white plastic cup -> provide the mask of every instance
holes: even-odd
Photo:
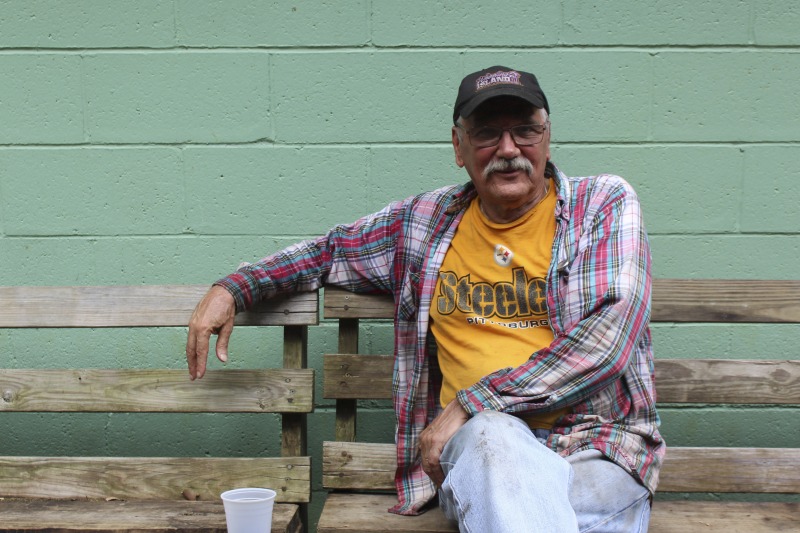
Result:
[[[276,494],[274,490],[262,488],[242,488],[226,491],[221,494],[224,506],[228,533],[271,533],[272,512]]]

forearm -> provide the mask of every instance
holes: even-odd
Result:
[[[396,226],[402,213],[403,203],[394,203],[379,212],[360,219],[352,224],[336,226],[323,236],[298,243],[238,270],[215,283],[227,289],[234,297],[237,311],[248,309],[255,303],[280,294],[315,290],[327,283],[362,292],[387,292],[391,290],[390,273],[396,238]]]

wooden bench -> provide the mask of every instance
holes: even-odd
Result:
[[[392,302],[387,298],[361,296],[328,287],[324,297],[324,317],[339,319],[339,354],[324,356],[324,397],[336,399],[336,441],[323,443],[323,485],[330,491],[319,524],[318,533],[348,532],[395,533],[406,531],[434,533],[457,531],[436,508],[416,518],[391,515],[385,512],[395,501],[394,487],[395,453],[393,444],[356,442],[357,400],[391,398],[392,356],[358,355],[359,319],[392,318]],[[658,494],[679,493],[671,498],[657,496],[652,511],[651,533],[800,531],[800,449],[786,446],[786,440],[797,442],[797,434],[787,437],[778,432],[753,441],[753,447],[670,447],[670,434],[665,435],[668,446]],[[718,409],[720,405],[773,406],[797,407],[800,402],[800,347],[793,353],[774,354],[780,360],[656,359],[656,383],[660,407],[686,406],[701,409]],[[654,284],[653,321],[663,322],[800,323],[800,281],[772,281],[657,280]],[[791,494],[782,501],[719,501],[680,493],[752,493],[750,500],[765,500],[765,494]],[[796,422],[792,431],[800,431]]]
[[[2,368],[0,376],[0,426],[9,427],[2,420],[12,412],[109,413],[282,413],[281,457],[208,457],[202,452],[204,432],[196,434],[197,450],[187,450],[193,457],[64,457],[0,456],[0,531],[226,532],[225,517],[219,494],[230,488],[249,486],[273,488],[277,493],[272,532],[303,532],[305,507],[310,498],[310,460],[306,451],[306,413],[313,411],[313,370],[307,368],[307,326],[318,323],[318,293],[306,293],[265,305],[236,317],[238,326],[283,326],[283,369],[210,370],[202,380],[190,381],[185,365],[175,369],[157,368],[175,351],[183,352],[183,344],[148,347],[153,358],[142,362],[143,368],[80,368],[81,361],[62,369]],[[193,308],[208,288],[204,286],[123,286],[115,287],[0,287],[0,328],[121,328],[186,326]],[[68,420],[49,429],[53,434],[36,436],[44,441],[53,440],[70,424]],[[4,428],[0,441],[0,455],[9,436]],[[11,354],[3,353],[0,358],[9,362]],[[14,333],[0,330],[0,336]]]

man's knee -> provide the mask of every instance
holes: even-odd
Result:
[[[520,439],[532,437],[526,425],[516,417],[502,413],[487,410],[479,413],[474,416],[455,434],[444,448],[442,456],[442,461],[453,462],[466,450],[470,450],[472,453],[494,457],[499,453],[507,453],[516,446],[520,445]]]

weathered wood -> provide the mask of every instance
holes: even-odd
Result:
[[[0,411],[59,412],[276,412],[307,413],[313,410],[314,371],[310,369],[220,370],[208,371],[202,380],[190,381],[186,370],[148,369],[75,369],[63,370],[41,369],[0,369]]]
[[[392,318],[394,314],[394,307],[391,295],[366,295],[354,293],[334,287],[326,287],[323,302],[323,314],[325,319],[338,318],[356,319],[365,318]]]
[[[800,493],[800,449],[782,448],[752,448],[670,447],[661,472],[659,492],[742,492],[765,493]],[[323,486],[330,489],[381,490],[394,490],[394,477],[396,465],[395,445],[391,444],[330,442],[323,442]]]
[[[692,359],[660,360],[656,359],[655,365],[658,402],[663,403],[751,404],[763,404],[788,405],[800,403],[800,361],[722,360],[696,360]]]
[[[800,322],[800,280],[690,280],[660,279],[653,282],[652,307],[653,319],[657,321],[692,322],[719,322],[796,323]]]
[[[683,322],[774,322],[800,323],[800,281],[794,280],[783,281],[763,280],[692,280],[658,279],[653,281],[652,321]],[[392,318],[394,310],[391,296],[356,295],[336,288],[326,288],[324,302],[324,318]]]
[[[223,506],[218,497],[210,501],[93,501],[15,500],[0,501],[0,532],[44,532],[141,533],[223,533],[227,531]],[[290,504],[276,504],[273,509],[272,533],[296,533],[300,531],[300,523],[297,511],[298,506]]]
[[[300,414],[286,414],[282,419],[282,456],[299,456],[307,454],[307,424],[306,417]],[[284,331],[284,369],[304,369],[307,365],[307,326],[285,326]],[[308,386],[287,382],[289,386],[288,391],[292,396],[300,393],[310,395],[310,402],[313,408],[313,394],[314,386],[313,380]]]
[[[687,501],[664,502],[656,501],[653,506],[649,533],[771,533],[783,531],[798,531],[798,516],[800,504],[792,503],[758,503]],[[413,517],[393,515],[385,511],[395,503],[395,496],[383,494],[330,494],[317,529],[318,533],[395,533],[402,532],[425,533],[454,533],[458,531],[457,527],[447,521],[439,508],[434,508],[419,516]]]
[[[339,354],[325,354],[323,358],[323,397],[331,399],[386,399],[391,398],[391,390],[393,366],[393,356],[385,355]]]
[[[356,399],[342,398],[336,401],[335,434],[336,440],[352,442],[356,440],[357,426],[357,403]],[[339,320],[339,327],[338,348],[340,353],[349,354],[358,354],[359,330],[359,319],[354,319],[344,318]]]
[[[344,494],[330,493],[317,528],[317,533],[397,533],[402,532],[425,533],[457,533],[459,528],[446,520],[440,508],[436,507],[418,516],[401,516],[387,513],[387,509],[396,504],[396,496],[383,494]]]
[[[330,441],[325,441],[323,445],[322,468],[322,483],[324,488],[329,489],[395,491],[394,479],[396,467],[396,449],[394,444],[365,443]]]
[[[45,327],[126,327],[152,326],[186,326],[194,308],[210,287],[204,285],[190,286],[165,285],[161,286],[143,286],[49,287],[0,287],[0,327],[12,328]],[[273,299],[258,305],[252,310],[236,315],[236,325],[312,325],[318,323],[318,292],[309,292]]]
[[[171,458],[149,457],[0,457],[0,497],[60,499],[76,498],[103,499],[107,498],[181,500],[186,489],[205,501],[216,500],[223,491],[231,488],[251,486],[271,488],[277,492],[277,502],[309,502],[310,472],[310,457],[260,458],[217,458],[205,457]]]
[[[757,503],[741,502],[685,501],[656,501],[653,505],[649,533],[758,533],[797,532],[799,528],[798,517],[800,513],[800,503],[761,502]]]
[[[758,493],[800,493],[800,448],[728,448],[706,447],[672,447],[668,449],[662,470],[658,492],[725,492]]]
[[[677,359],[673,360],[656,360],[655,365],[658,399],[659,403],[759,404],[800,404],[800,361],[707,360]],[[386,399],[391,397],[391,380],[393,361],[391,356],[331,354],[324,356],[323,392],[324,398],[373,399]]]

